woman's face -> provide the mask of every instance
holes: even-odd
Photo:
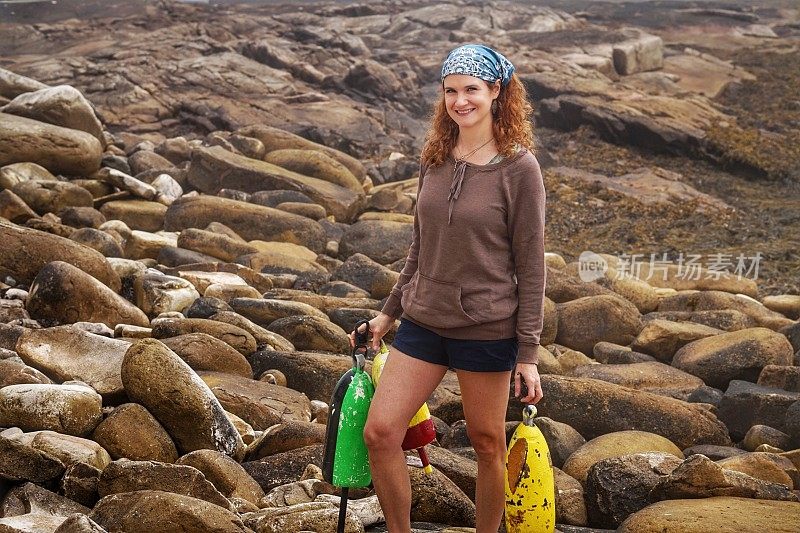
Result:
[[[499,81],[491,85],[481,79],[466,75],[452,74],[445,77],[443,81],[443,88],[446,108],[449,115],[461,128],[468,128],[492,120],[491,113],[491,103],[499,95],[500,89]]]

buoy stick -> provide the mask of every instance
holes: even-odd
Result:
[[[343,486],[341,493],[337,531],[337,533],[344,533],[345,530],[346,514],[348,499],[348,488]]]

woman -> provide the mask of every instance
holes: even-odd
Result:
[[[513,66],[503,55],[483,45],[466,45],[451,51],[441,69],[442,90],[423,149],[413,239],[404,268],[380,315],[370,321],[374,349],[398,317],[402,320],[369,412],[364,434],[369,451],[373,480],[390,533],[410,533],[410,484],[401,444],[409,421],[451,367],[458,375],[468,434],[477,456],[476,527],[478,533],[497,532],[504,510],[505,417],[511,372],[515,368],[515,394],[519,398],[523,382],[527,387],[522,403],[536,403],[543,397],[536,364],[542,321],[545,277],[544,256],[544,221],[545,193],[539,166],[532,152],[531,107]]]

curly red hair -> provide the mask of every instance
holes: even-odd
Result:
[[[525,148],[532,152],[534,148],[532,121],[533,108],[528,99],[525,87],[516,74],[513,74],[507,85],[501,87],[497,100],[498,112],[493,118],[493,132],[500,153],[508,158],[520,147]],[[427,164],[433,166],[443,164],[452,151],[456,143],[459,130],[458,126],[447,113],[443,90],[434,107],[421,158]]]

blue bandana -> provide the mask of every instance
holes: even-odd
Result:
[[[500,80],[503,86],[507,85],[515,69],[512,63],[500,53],[484,45],[468,44],[452,50],[447,57],[442,67],[441,76],[442,81],[449,74],[461,74],[476,77],[490,83]]]

